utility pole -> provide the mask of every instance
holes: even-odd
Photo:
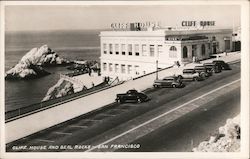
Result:
[[[158,60],[156,60],[156,80],[158,80]]]

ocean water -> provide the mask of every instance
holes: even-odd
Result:
[[[5,72],[11,68],[31,49],[35,47],[39,47],[46,44],[52,49],[61,57],[72,60],[80,59],[83,60],[99,60],[100,52],[100,44],[99,35],[100,31],[96,30],[89,31],[52,31],[44,32],[46,31],[38,32],[7,32],[5,35]],[[52,74],[41,78],[29,80],[11,81],[5,81],[5,111],[8,111],[33,104],[41,101],[46,94],[49,88],[55,84],[59,79],[59,74],[70,72],[65,67],[60,66],[56,67],[45,68]]]

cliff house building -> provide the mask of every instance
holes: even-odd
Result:
[[[146,30],[137,29],[139,30],[123,30],[103,31],[100,33],[101,49],[101,54],[100,58],[101,66],[101,73],[103,77],[110,77],[111,79],[118,78],[121,80],[125,80],[140,76],[155,71],[157,67],[160,68],[164,68],[172,65],[178,61],[181,64],[192,62],[194,57],[200,60],[208,58],[213,54],[223,52],[228,52],[232,50],[232,29],[189,29],[181,30],[169,28],[165,29],[156,29],[150,28]]]

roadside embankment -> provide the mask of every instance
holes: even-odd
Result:
[[[204,141],[199,144],[198,147],[194,148],[193,149],[194,152],[240,152],[240,114],[234,118],[232,119],[228,119],[225,125],[219,128],[218,134],[214,135],[216,136],[211,136],[208,141]]]

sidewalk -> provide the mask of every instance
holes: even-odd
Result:
[[[125,82],[126,83],[125,85],[119,87],[127,87],[127,89],[133,89],[133,88],[141,91],[145,90],[150,87],[151,87],[153,83],[156,78],[156,73],[153,74],[151,74],[139,79]],[[184,65],[186,66],[181,66],[179,67],[175,66],[171,68],[164,70],[158,72],[158,76],[160,80],[161,79],[167,76],[171,76],[181,74],[183,70],[184,69],[189,68],[193,68],[198,65],[202,65],[202,64],[207,62],[211,62],[214,60],[216,60],[216,58],[211,58],[213,59],[209,59],[202,61],[200,62],[202,63],[191,63]],[[241,56],[240,52],[230,52],[232,53],[228,53],[226,57],[224,54],[215,54],[217,55],[221,56],[217,58],[220,60],[224,60],[226,62],[230,62],[238,60],[240,60]]]
[[[166,76],[168,75],[170,76],[180,74],[182,73],[183,69],[192,68],[196,67],[194,66],[203,65],[205,63],[210,63],[215,60],[222,60],[228,63],[229,62],[236,61],[241,59],[241,53],[239,52],[230,52],[229,54],[228,52],[226,56],[224,53],[219,54],[215,54],[213,55],[218,57],[217,58],[213,58],[201,61],[199,62],[201,63],[189,63],[184,66],[180,66],[179,68],[176,66],[175,66],[172,68],[166,70],[163,72],[168,71],[169,73],[166,72]]]

